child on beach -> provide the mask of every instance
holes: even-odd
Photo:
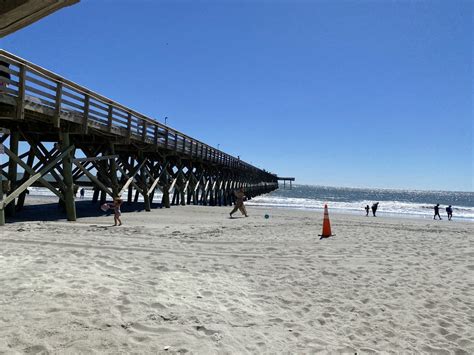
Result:
[[[121,212],[120,208],[123,202],[123,200],[117,197],[116,199],[115,197],[113,204],[109,204],[109,207],[113,209],[114,211],[114,226],[121,226],[122,224],[120,217],[121,216]]]
[[[366,205],[365,209],[366,213],[366,217],[367,216],[369,215],[369,211],[370,209],[369,205]]]

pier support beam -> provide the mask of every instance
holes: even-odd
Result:
[[[116,159],[114,158],[110,160],[110,176],[112,184],[112,192],[114,197],[118,197],[119,191],[119,185],[117,175],[117,170]],[[113,143],[111,143],[109,148],[109,152],[111,156],[115,156],[115,148]]]
[[[25,199],[27,193],[26,190],[19,195],[17,203],[16,210],[18,211],[22,210],[24,205]],[[30,148],[28,155],[27,162],[26,164],[29,168],[33,166],[34,159],[35,157],[33,149]],[[22,181],[24,182],[28,180],[28,179],[31,175],[29,171],[25,169]]]
[[[76,210],[75,206],[74,185],[72,174],[72,164],[74,153],[74,148],[69,153],[64,156],[62,160],[64,182],[66,186],[66,190],[63,192],[65,205],[67,216],[68,221],[76,221]],[[70,147],[70,142],[69,133],[60,132],[60,143],[63,151]]]
[[[148,185],[147,180],[148,182],[147,175],[145,165],[147,160],[144,156],[142,152],[140,152],[139,155],[140,162],[141,166],[140,171],[140,176],[142,184],[142,195],[144,199],[144,207],[145,211],[149,212],[151,211],[151,207],[150,198],[148,192]]]
[[[162,183],[163,188],[162,197],[162,207],[169,208],[170,208],[170,204],[169,187],[170,189],[169,179],[168,164],[165,164],[163,169],[165,169],[162,176],[163,185]]]
[[[9,163],[8,172],[8,179],[10,182],[10,191],[14,191],[16,187],[17,181],[17,174],[18,170],[16,161],[10,159]],[[18,155],[19,141],[19,132],[12,132],[10,136],[10,151],[17,156]],[[15,198],[11,203],[6,206],[6,216],[14,216],[16,207]]]

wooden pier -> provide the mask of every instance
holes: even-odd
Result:
[[[93,201],[99,205],[110,199],[120,196],[127,202],[137,201],[142,195],[145,210],[150,211],[155,191],[159,189],[163,193],[160,206],[168,208],[172,205],[198,204],[207,205],[232,205],[234,197],[233,191],[242,187],[249,198],[278,189],[277,176],[249,164],[176,130],[10,53],[0,49],[0,96],[0,155],[2,159],[0,166],[0,225],[5,224],[5,216],[12,216],[22,210],[28,188],[38,184],[48,189],[57,196],[70,221],[76,220],[75,191],[86,182],[94,187]],[[24,171],[21,179],[17,179],[19,171]]]
[[[0,38],[18,30],[31,24],[46,16],[47,16],[60,9],[74,4],[79,2],[79,0],[9,0],[0,2]]]
[[[291,190],[292,188],[292,182],[296,181],[294,177],[277,177],[277,181],[283,181],[284,188],[286,188],[286,183],[288,180],[290,187]]]

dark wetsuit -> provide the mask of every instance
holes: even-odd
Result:
[[[453,211],[451,206],[448,206],[446,209],[448,220],[451,220],[452,216],[452,213]]]
[[[378,207],[378,203],[374,203],[371,208],[372,210],[373,215],[374,217],[376,216],[376,212]]]

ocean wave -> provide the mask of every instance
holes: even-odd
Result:
[[[302,198],[292,198],[264,195],[254,198],[246,203],[250,206],[257,206],[296,209],[309,210],[322,210],[325,204],[329,205],[331,209],[342,212],[348,212],[352,213],[365,214],[364,209],[366,205],[372,206],[373,201],[365,200],[346,202],[314,199]],[[434,213],[433,210],[434,205],[429,205],[425,203],[414,203],[398,201],[384,201],[379,203],[377,214],[390,214],[408,216],[417,216],[432,217]],[[474,220],[474,207],[461,206],[457,207],[453,207],[453,215],[457,218],[470,219]],[[441,206],[440,212],[443,213],[446,206]]]
[[[326,202],[331,209],[341,212],[359,214],[365,214],[364,207],[376,201],[380,202],[377,213],[382,215],[386,214],[393,215],[433,218],[433,206],[440,201],[471,201],[470,197],[473,193],[455,193],[443,192],[439,193],[433,192],[405,191],[401,192],[388,190],[368,190],[358,191],[354,195],[354,189],[335,188],[337,194],[327,188],[322,189],[324,193],[320,193],[321,187],[309,187],[306,192],[306,197],[300,197],[305,196],[303,187],[299,186],[295,190],[278,190],[269,194],[259,196],[247,201],[247,205],[274,208],[310,210],[322,210]],[[457,205],[453,204],[453,217],[461,219],[474,221],[474,206]],[[55,196],[49,189],[32,187],[30,191],[30,195],[41,196]],[[85,199],[91,199],[93,195],[93,189],[85,189]],[[161,201],[162,194],[158,190],[154,196],[154,201]],[[442,204],[440,209],[441,215],[446,215],[445,210],[446,204]],[[374,199],[356,199],[362,194],[367,197],[369,194]],[[390,200],[389,196],[397,197],[403,196],[402,201],[394,199]],[[435,201],[432,203],[422,201],[427,199]],[[143,202],[143,197],[139,195],[139,201]],[[415,201],[410,202],[410,193],[412,193],[411,199]]]

